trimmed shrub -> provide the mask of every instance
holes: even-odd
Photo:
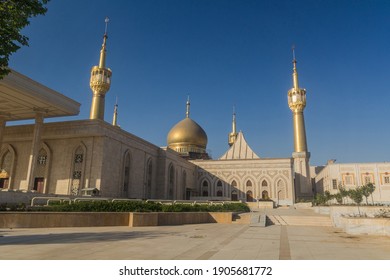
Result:
[[[246,204],[242,203],[214,204],[215,205],[203,204],[197,204],[193,205],[187,204],[164,204],[152,202],[130,201],[117,201],[113,202],[105,201],[82,201],[71,204],[58,204],[46,206],[30,208],[29,211],[43,211],[66,212],[249,212],[250,210]]]

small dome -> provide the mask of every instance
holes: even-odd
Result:
[[[207,145],[207,136],[205,132],[200,125],[199,126],[196,122],[189,118],[185,118],[174,126],[169,132],[167,137],[167,141],[168,147],[172,148],[176,151],[175,147],[182,146],[194,146],[205,150]]]

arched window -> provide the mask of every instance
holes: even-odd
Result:
[[[261,184],[263,188],[264,187],[267,187],[268,185],[267,181],[265,180],[263,180]]]
[[[16,154],[12,146],[8,144],[7,144],[5,149],[1,150],[0,151],[0,189],[5,188],[12,188],[12,181],[14,166],[16,158]]]
[[[186,171],[183,171],[183,175],[182,180],[183,181],[182,184],[183,189],[185,189],[187,185],[187,176]]]
[[[237,187],[237,183],[234,179],[231,184],[232,187]]]
[[[83,187],[83,180],[85,161],[85,149],[82,145],[78,146],[74,152],[73,157],[71,180],[71,186],[70,190],[71,195],[78,195]]]
[[[145,194],[145,198],[151,198],[151,194],[153,178],[153,166],[152,159],[149,159],[147,164],[146,175],[146,185]]]
[[[181,188],[182,192],[182,199],[186,199],[187,185],[187,174],[185,170],[183,171],[182,180],[182,190]]]
[[[253,202],[253,195],[252,191],[247,191],[246,196],[246,201],[249,202]]]
[[[9,186],[9,179],[11,170],[12,162],[12,157],[11,152],[7,150],[0,159],[0,188],[8,188]]]
[[[175,170],[173,165],[171,164],[169,168],[169,174],[168,179],[169,177],[168,183],[169,181],[168,192],[168,199],[173,199],[173,195],[175,179]]]
[[[124,157],[123,172],[123,189],[124,193],[128,193],[129,192],[130,184],[130,176],[131,160],[130,153],[128,152],[126,152]]]
[[[268,200],[269,199],[268,192],[269,191],[263,191],[262,194],[262,199],[264,200]]]
[[[215,193],[216,191],[216,196],[223,196],[223,185],[221,180],[218,180],[216,184]]]
[[[277,183],[277,196],[278,200],[282,200],[286,199],[287,193],[286,195],[286,190],[284,181],[280,179]]]
[[[246,187],[252,187],[252,183],[249,179],[246,183]]]
[[[202,184],[202,196],[208,196],[209,190],[209,185],[208,181],[204,180]]]

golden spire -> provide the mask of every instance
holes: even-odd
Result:
[[[114,106],[113,120],[112,125],[118,127],[117,121],[118,107],[118,99],[116,96],[116,102]]]
[[[190,112],[190,100],[189,96],[188,96],[186,104],[186,118],[189,118]]]
[[[233,110],[232,125],[232,131],[228,136],[228,142],[229,146],[232,146],[234,143],[237,137],[238,133],[236,131],[236,119],[235,106],[233,106]]]
[[[297,62],[295,58],[295,46],[292,47],[293,57],[293,87],[296,89],[300,88],[299,87],[298,78],[298,74],[296,64]]]
[[[109,19],[106,16],[105,23],[105,32],[103,38],[103,42],[102,47],[100,53],[99,65],[92,67],[91,74],[90,83],[90,87],[93,93],[93,96],[90,113],[90,119],[97,119],[104,120],[104,111],[105,103],[104,99],[106,94],[110,88],[112,71],[105,66],[106,54],[106,42],[108,37],[107,34],[107,28]]]
[[[297,62],[295,58],[295,50],[294,46],[292,50],[293,52],[293,72],[292,76],[293,80],[293,86],[288,92],[288,104],[293,113],[294,137],[294,150],[296,153],[307,152],[306,134],[305,129],[304,119],[303,112],[306,105],[306,90],[302,88],[299,88],[298,78],[298,74],[296,64]]]
[[[107,16],[105,19],[106,26],[105,24],[105,32],[103,38],[103,42],[102,47],[100,53],[99,68],[105,68],[106,52],[106,42],[108,37],[107,34],[107,30],[109,19]]]

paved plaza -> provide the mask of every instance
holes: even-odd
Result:
[[[149,227],[100,227],[78,228],[12,229],[0,229],[0,259],[18,260],[25,259],[43,260],[66,259],[80,260],[89,259],[115,260],[120,259],[139,259],[143,260],[162,259],[206,260],[211,259],[218,260],[227,259],[231,260],[258,259],[278,260],[282,259],[305,260],[380,259],[390,259],[390,237],[362,235],[356,236],[345,234],[339,229],[328,226],[271,225],[266,227],[256,227],[246,224],[194,224],[192,225]],[[313,215],[311,211],[287,210],[277,210],[268,210],[267,214],[288,216],[289,215]]]

